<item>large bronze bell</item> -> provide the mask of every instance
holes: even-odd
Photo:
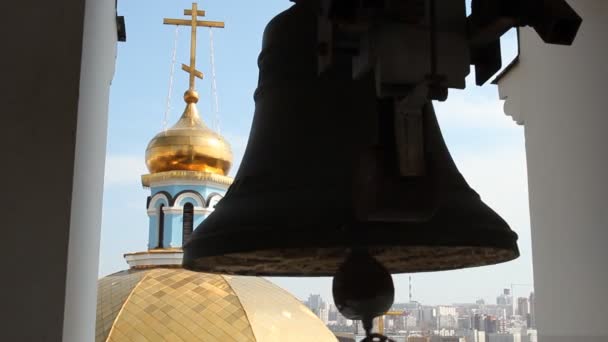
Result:
[[[376,99],[373,76],[353,81],[349,68],[331,70],[319,76],[317,69],[317,16],[310,1],[299,1],[296,5],[274,18],[266,28],[259,63],[260,72],[258,88],[255,93],[255,115],[246,152],[233,184],[214,212],[197,228],[184,248],[184,266],[191,270],[235,274],[281,276],[332,276],[352,250],[363,248],[391,273],[446,270],[494,264],[518,257],[517,237],[504,220],[481,201],[477,193],[469,187],[457,169],[445,145],[431,103],[426,104],[422,112],[422,163],[420,175],[403,176],[399,164],[401,121],[396,119],[394,102]]]

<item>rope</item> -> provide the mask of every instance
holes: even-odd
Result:
[[[166,105],[166,110],[164,114],[164,118],[162,124],[163,130],[167,130],[167,125],[171,108],[171,98],[173,90],[174,77],[176,60],[176,54],[178,38],[178,33],[179,25],[176,25],[175,29],[174,38],[174,44],[172,54],[168,91]]]
[[[215,122],[214,123],[215,129],[219,135],[221,133],[220,129],[219,112],[219,103],[217,89],[216,77],[215,58],[214,43],[213,34],[213,30],[210,26],[209,30],[210,44],[210,55],[211,69],[212,83],[211,81],[212,89],[212,94],[214,101],[214,109],[213,107],[214,114],[214,118]]]

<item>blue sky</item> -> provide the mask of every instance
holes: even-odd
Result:
[[[118,13],[126,17],[128,42],[119,44],[115,75],[111,91],[100,263],[100,277],[127,268],[122,254],[146,249],[148,223],[145,208],[148,191],[141,187],[140,176],[145,173],[144,154],[147,143],[162,127],[166,104],[175,27],[162,25],[162,17],[182,18],[183,9],[191,7],[191,0],[151,1],[120,0]],[[469,77],[467,91],[451,90],[448,102],[435,104],[445,139],[460,170],[482,199],[504,217],[520,236],[521,257],[515,261],[495,266],[455,271],[418,274],[413,275],[414,299],[429,304],[447,304],[457,302],[470,302],[480,298],[493,302],[501,289],[513,283],[532,284],[532,270],[523,127],[517,125],[503,113],[495,85],[476,87]],[[258,75],[257,62],[263,29],[272,17],[292,4],[286,0],[258,1],[208,0],[199,3],[199,7],[207,11],[207,20],[226,20],[226,29],[214,31],[221,132],[232,145],[236,161],[232,174],[236,171],[246,143],[254,108],[253,97]],[[174,123],[183,110],[182,93],[187,87],[187,75],[179,69],[180,63],[187,63],[189,51],[189,30],[182,27],[178,33],[177,61],[169,122]],[[330,300],[331,278],[273,278],[272,280],[300,298],[305,298],[311,293],[318,293]],[[197,85],[201,98],[199,109],[205,121],[213,128],[211,82],[209,77]],[[207,75],[211,74],[209,58],[209,34],[207,29],[199,29],[197,67]],[[395,275],[396,301],[406,301],[408,296],[408,275]],[[515,54],[515,36],[511,34],[502,41],[506,64]],[[515,295],[527,295],[531,288],[516,287]]]

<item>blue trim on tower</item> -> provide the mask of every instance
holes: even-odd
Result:
[[[201,212],[201,209],[211,209],[212,201],[223,198],[229,186],[216,186],[184,184],[177,182],[175,184],[158,186],[150,185],[151,195],[147,199],[147,207],[149,215],[149,237],[148,246],[150,250],[158,247],[159,219],[158,206],[164,205],[164,226],[163,242],[162,246],[165,248],[181,248],[183,240],[183,207],[186,203],[190,203],[194,206],[193,225],[195,228],[202,223],[204,219],[209,215],[205,212]]]

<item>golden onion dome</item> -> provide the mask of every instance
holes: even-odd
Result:
[[[196,105],[199,99],[198,92],[189,89],[184,95],[187,106],[179,121],[172,127],[156,135],[150,142],[146,150],[146,164],[150,173],[154,173],[177,170],[206,172],[223,175],[227,175],[232,163],[232,154],[230,146],[224,138],[206,126],[200,118]]]

